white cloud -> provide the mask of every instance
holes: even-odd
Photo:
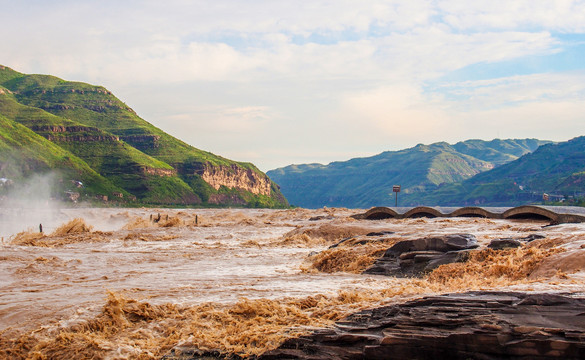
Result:
[[[458,0],[441,1],[438,6],[445,22],[457,29],[466,30],[477,30],[495,29],[504,30],[545,28],[550,31],[569,32],[585,32],[585,1],[579,0],[557,0],[553,1],[529,0],[500,1],[480,0],[472,1]]]
[[[344,106],[339,114],[340,118],[345,118],[348,123],[353,123],[355,132],[375,134],[389,138],[407,138],[408,140],[429,139],[442,132],[443,128],[448,121],[448,116],[440,107],[440,105],[422,96],[421,90],[409,84],[396,84],[398,85],[379,88],[372,91],[347,95],[344,102]]]
[[[223,32],[227,30],[245,33],[269,33],[280,32],[307,35],[314,32],[335,32],[350,29],[357,31],[368,31],[372,23],[389,24],[394,28],[405,29],[427,23],[434,12],[432,4],[427,1],[414,0],[406,2],[402,1],[373,0],[365,2],[329,1],[285,1],[257,0],[244,3],[232,0],[225,1],[172,1],[162,2],[146,2],[147,12],[155,13],[162,19],[171,17],[176,20],[169,27],[189,28],[191,34],[207,34],[211,32]]]
[[[460,139],[473,137],[480,138],[510,137],[519,138],[532,137],[560,141],[585,134],[585,123],[582,115],[585,111],[585,71],[537,74],[449,84],[447,95],[436,100],[444,111],[449,114],[449,128]]]
[[[453,33],[443,27],[432,27],[417,30],[407,34],[394,34],[380,40],[376,47],[379,60],[387,69],[391,69],[407,78],[422,81],[480,62],[493,62],[504,61],[528,56],[548,54],[556,51],[557,41],[546,32],[532,33],[509,32],[501,33],[479,33],[461,34]]]
[[[538,101],[505,108],[478,110],[458,114],[460,122],[457,130],[468,137],[486,138],[486,136],[508,138],[525,138],[532,137],[557,141],[564,141],[577,136],[585,135],[585,124],[581,115],[585,112],[585,103],[569,101]]]
[[[0,38],[4,64],[26,73],[48,73],[72,80],[91,82],[106,86],[150,122],[196,146],[227,156],[231,154],[256,154],[258,165],[297,162],[293,156],[312,153],[321,161],[336,154],[370,153],[423,142],[464,139],[479,134],[495,134],[495,126],[485,125],[492,116],[531,125],[535,116],[545,123],[556,111],[564,116],[556,120],[568,138],[583,103],[583,76],[570,73],[536,74],[524,77],[492,78],[482,82],[440,83],[442,76],[477,63],[495,64],[564,52],[567,39],[558,38],[557,33],[585,33],[585,1],[398,1],[373,0],[369,2],[256,0],[244,3],[231,0],[205,1],[116,1],[84,2],[65,0],[49,2],[6,2],[0,20],[11,35]],[[424,85],[431,81],[438,82],[431,93]],[[531,113],[530,108],[539,109],[538,114]],[[474,119],[485,119],[480,126]]]
[[[445,85],[446,92],[454,94],[458,99],[466,99],[465,107],[480,110],[495,108],[515,106],[519,104],[535,104],[543,101],[548,102],[560,102],[569,101],[578,103],[585,101],[585,71],[572,71],[557,73],[546,73],[526,75],[475,81],[467,81],[460,83],[453,83]]]
[[[258,132],[270,122],[273,117],[269,108],[265,106],[245,106],[247,107],[229,108],[211,112],[209,116],[213,121],[204,125],[204,129],[208,126],[210,127],[206,130],[212,130],[227,133],[231,133],[244,134]]]
[[[432,3],[423,1],[403,2],[376,1],[364,3],[293,2],[255,1],[242,6],[229,1],[211,2],[203,1],[195,2],[171,1],[170,3],[146,2],[132,10],[119,3],[109,3],[111,12],[94,8],[85,3],[72,7],[68,26],[53,27],[40,21],[25,33],[23,41],[29,46],[21,47],[11,44],[14,49],[8,56],[11,65],[21,67],[23,71],[33,68],[67,77],[88,74],[97,80],[107,79],[123,85],[130,82],[239,81],[252,81],[256,79],[293,78],[328,79],[332,78],[389,80],[397,76],[421,80],[481,61],[492,62],[555,51],[558,43],[547,31],[529,32],[501,32],[455,33],[432,17],[438,11]],[[312,34],[329,34],[347,30],[356,31],[355,37],[338,34],[333,43],[320,44],[312,42],[295,43],[294,36],[299,35],[310,38]],[[236,34],[244,44],[220,36],[226,32]],[[43,18],[51,19],[51,8],[44,8]],[[38,37],[48,29],[50,36]],[[64,6],[56,6],[56,10],[65,12]],[[132,12],[132,22],[125,17]]]

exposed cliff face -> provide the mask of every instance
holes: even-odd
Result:
[[[118,136],[105,133],[96,128],[83,126],[44,125],[35,125],[30,127],[30,129],[40,134],[50,141],[57,142],[61,141],[64,142],[86,142],[97,141],[101,142],[108,141],[120,141]],[[60,134],[57,136],[52,134]]]
[[[172,169],[150,168],[152,167],[144,167],[140,169],[142,170],[142,172],[149,175],[153,175],[167,177],[176,175],[176,170]]]
[[[39,132],[46,132],[44,131],[51,132],[62,133],[69,132],[74,133],[72,132],[91,131],[98,131],[98,129],[92,127],[82,126],[75,126],[53,125],[34,125],[30,127],[32,131]]]
[[[116,136],[96,135],[98,136],[89,135],[85,135],[58,137],[52,136],[51,134],[43,136],[47,139],[54,142],[99,142],[114,141],[118,141],[118,138]]]
[[[257,195],[271,195],[271,184],[270,179],[266,176],[260,176],[256,173],[254,171],[241,168],[235,165],[229,167],[225,166],[217,166],[213,167],[209,166],[205,166],[203,172],[200,174],[203,180],[212,186],[216,191],[222,186],[229,188],[235,188],[245,190]]]

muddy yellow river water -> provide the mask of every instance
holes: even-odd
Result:
[[[250,354],[277,346],[284,338],[328,324],[357,309],[434,293],[494,288],[539,291],[583,292],[585,224],[573,224],[545,227],[546,223],[524,220],[509,221],[468,218],[358,221],[348,216],[362,211],[344,209],[242,210],[88,209],[47,209],[28,213],[26,209],[1,209],[0,282],[0,355],[17,358],[40,357],[94,356],[98,358],[158,358],[176,344]],[[310,263],[315,254],[348,236],[364,237],[370,231],[392,231],[386,237],[387,243],[433,235],[460,233],[473,233],[484,248],[492,239],[540,234],[547,237],[530,251],[510,253],[505,259],[476,260],[475,267],[442,269],[443,273],[423,279],[403,279],[359,274],[359,268],[341,268],[322,273]],[[341,261],[355,261],[345,254]],[[500,272],[493,271],[498,261]]]

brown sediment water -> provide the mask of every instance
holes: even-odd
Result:
[[[494,220],[470,218],[355,220],[348,217],[357,212],[345,209],[240,210],[84,209],[63,209],[44,225],[45,233],[22,228],[3,236],[0,259],[0,356],[11,358],[67,358],[72,356],[93,358],[159,358],[176,345],[247,354],[257,354],[274,347],[287,338],[333,322],[356,310],[424,295],[476,289],[504,289],[582,292],[584,263],[580,260],[585,251],[585,225],[573,224],[545,227],[546,223],[526,220]],[[528,236],[537,233],[546,236],[517,249],[500,251],[480,250],[466,263],[443,265],[423,279],[400,279],[359,273],[396,241],[453,233],[473,233],[483,248],[495,238]],[[366,234],[384,230],[389,234],[373,237]],[[326,250],[343,239],[339,246]]]
[[[373,264],[377,258],[383,255],[386,250],[390,246],[383,244],[377,244],[373,245],[369,245],[350,247],[342,247],[325,250],[309,258],[310,265],[302,268],[307,271],[315,270],[328,273],[342,272],[355,273],[361,273]]]

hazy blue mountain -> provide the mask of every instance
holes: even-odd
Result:
[[[492,141],[470,140],[451,145],[445,142],[424,145],[420,144],[412,148],[398,151],[389,151],[370,157],[353,159],[341,162],[334,162],[327,165],[315,164],[293,165],[269,171],[266,173],[277,183],[291,204],[298,206],[312,208],[327,206],[359,207],[364,208],[383,205],[393,206],[395,202],[392,185],[401,185],[402,190],[399,195],[400,205],[415,205],[425,202],[424,196],[448,184],[457,183],[516,159],[521,156],[535,150],[541,145],[549,142],[533,139],[519,139],[501,140],[497,139]]]
[[[472,205],[476,204],[499,205],[515,205],[521,203],[541,201],[545,192],[549,195],[551,201],[565,198],[585,196],[585,137],[578,137],[568,141],[543,145],[533,152],[525,155],[514,161],[475,176],[458,184],[452,184],[443,187],[432,193],[421,196],[419,200],[429,204],[448,205]]]

